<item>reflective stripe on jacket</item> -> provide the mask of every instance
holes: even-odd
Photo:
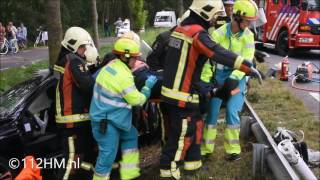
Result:
[[[247,28],[242,32],[241,32],[234,34],[231,33],[231,25],[232,24],[228,23],[218,29],[214,31],[213,30],[212,36],[213,40],[220,44],[223,47],[230,50],[235,53],[242,56],[244,59],[252,61],[254,54],[255,49],[254,42],[254,36],[252,32]],[[217,65],[217,73],[221,76],[216,78],[225,78],[230,77],[234,79],[241,80],[245,75],[246,74],[242,72],[237,70],[233,70],[229,68],[222,65]]]
[[[89,121],[89,116],[88,114],[90,101],[91,101],[94,80],[91,75],[87,70],[84,60],[75,54],[69,53],[62,57],[54,66],[54,71],[59,74],[59,78],[58,83],[56,89],[56,114],[55,118],[57,123],[73,123],[85,121]]]
[[[243,58],[233,53],[227,51],[212,40],[207,32],[200,25],[194,24],[193,25],[179,26],[172,32],[168,45],[167,55],[164,66],[164,78],[162,86],[162,99],[167,103],[181,107],[194,108],[198,108],[199,98],[193,86],[200,81],[200,75],[205,62],[208,58],[219,63],[221,63],[230,67],[239,68],[243,61]]]
[[[125,63],[118,59],[112,61],[102,68],[97,77],[95,83],[93,96],[90,107],[90,120],[100,122],[103,118],[111,121],[115,126],[126,131],[130,129],[132,120],[132,106],[139,105],[143,105],[146,100],[146,97],[136,89],[134,82],[133,76],[130,70]]]

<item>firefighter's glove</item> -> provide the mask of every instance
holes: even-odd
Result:
[[[216,97],[221,99],[225,101],[227,101],[231,96],[236,94],[240,92],[240,90],[238,86],[239,85],[239,81],[235,79],[229,78],[227,78],[223,86],[218,88],[216,88],[211,91],[211,95],[212,97]]]
[[[240,67],[240,71],[244,72],[245,74],[246,72],[246,75],[257,78],[259,82],[259,84],[262,84],[262,78],[260,73],[257,69],[253,67],[253,65],[250,61],[246,60],[244,60],[241,65]]]
[[[148,76],[147,80],[145,82],[145,86],[151,89],[152,89],[154,85],[155,85],[157,81],[157,77],[153,75],[149,75],[151,76]]]
[[[248,75],[250,76],[258,79],[259,84],[262,84],[262,77],[260,73],[256,68],[252,67],[251,66],[251,71]]]
[[[156,84],[157,80],[156,76],[152,75],[150,76],[148,76],[147,80],[145,82],[145,86],[141,89],[141,93],[142,93],[148,98],[149,98],[151,94],[151,90],[155,84]]]

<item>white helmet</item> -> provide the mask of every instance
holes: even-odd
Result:
[[[226,16],[226,15],[224,7],[222,0],[194,0],[190,7],[188,8],[191,10],[195,13],[199,15],[200,17],[206,21],[210,21],[213,17],[217,18],[219,16]]]
[[[184,21],[188,16],[189,18],[190,12],[190,10],[186,10],[188,11],[185,11],[183,15],[179,18],[178,17],[177,24],[178,25],[180,25],[182,21]]]
[[[78,50],[79,46],[89,44],[94,44],[90,35],[87,31],[80,27],[70,27],[66,32],[64,38],[61,43],[62,46],[74,53]]]
[[[85,56],[87,66],[88,65],[90,65],[97,64],[97,60],[99,56],[98,52],[96,48],[97,47],[95,47],[91,45],[87,45],[86,48],[86,50],[84,54]]]
[[[139,36],[139,35],[132,31],[128,31],[130,32],[127,32],[120,36],[120,38],[127,38],[133,40],[140,46],[141,42],[140,43],[141,40]]]

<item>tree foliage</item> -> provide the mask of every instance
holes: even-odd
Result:
[[[96,0],[100,27],[103,23],[104,18],[108,18],[111,25],[119,17],[123,17],[121,19],[130,18],[133,23],[134,27],[141,27],[145,24],[144,26],[153,25],[154,17],[157,11],[166,10],[174,10],[178,16],[179,4],[183,1],[184,10],[191,4],[192,0],[100,0]],[[1,0],[0,7],[0,20],[5,26],[9,21],[13,21],[16,26],[19,26],[20,22],[23,22],[28,29],[28,37],[29,41],[34,41],[37,34],[36,29],[41,25],[46,27],[49,22],[46,22],[45,9],[45,5],[50,1],[44,0]],[[93,29],[91,19],[91,1],[87,0],[60,0],[61,17],[63,30],[65,30],[71,26],[80,26],[89,29]],[[134,2],[134,9],[130,4]]]
[[[133,28],[134,30],[138,30],[142,28],[144,28],[147,16],[147,12],[148,11],[144,10],[144,1],[142,0],[132,0],[130,1],[129,2],[129,7],[132,19]]]

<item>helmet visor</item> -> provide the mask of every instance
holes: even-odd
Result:
[[[215,19],[215,20],[219,18],[217,17],[226,17],[227,15],[225,11],[219,11],[214,14],[213,19]]]

